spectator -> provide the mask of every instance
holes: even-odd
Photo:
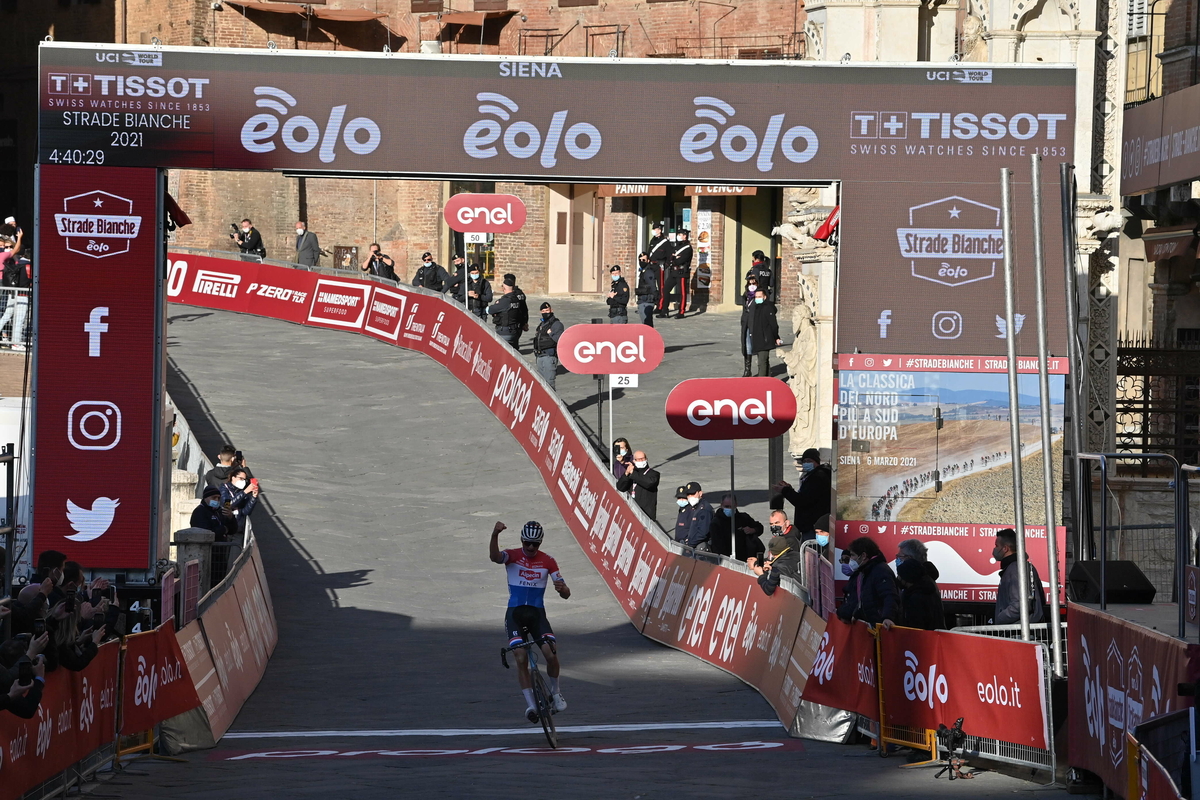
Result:
[[[557,319],[549,302],[543,302],[540,307],[541,320],[535,330],[533,338],[533,346],[537,371],[548,384],[552,390],[556,390],[556,378],[559,361],[557,354],[557,344],[565,329],[561,321]],[[491,295],[490,285],[487,290],[489,302]]]
[[[10,215],[6,217],[4,223],[0,228],[0,236],[8,238],[14,241],[14,251],[19,254],[23,251],[23,230],[17,223],[15,217]]]
[[[610,269],[611,286],[607,298],[609,324],[628,324],[628,307],[630,296],[630,287],[621,273],[621,266],[614,264]]]
[[[753,303],[748,306],[741,319],[741,340],[745,365],[744,376],[748,376],[752,363],[752,357],[758,356],[757,374],[760,378],[769,376],[770,370],[769,358],[771,350],[781,345],[782,341],[780,337],[775,304],[766,299],[766,290],[761,286],[757,286]]]
[[[222,493],[220,488],[211,486],[204,489],[201,503],[193,510],[190,520],[190,527],[211,530],[216,536],[215,541],[232,541],[238,531],[238,525],[237,521],[229,510],[224,508],[221,499]]]
[[[6,324],[12,323],[10,337],[11,349],[17,352],[23,352],[27,349],[26,344],[27,337],[26,324],[29,307],[29,290],[32,284],[31,276],[32,266],[29,258],[17,257],[12,240],[0,240],[3,244],[0,254],[0,284],[17,291],[6,292],[8,302],[0,319],[0,336]]]
[[[653,327],[653,321],[660,297],[660,272],[658,266],[649,262],[649,253],[644,252],[639,255],[639,264],[637,278],[636,298],[639,322]]]
[[[487,309],[487,313],[492,315],[497,335],[508,342],[514,349],[518,349],[521,333],[528,330],[528,312],[525,295],[517,286],[516,276],[510,273],[503,276],[502,297]]]
[[[811,533],[806,533],[801,537],[801,541],[813,540],[817,544],[820,554],[832,562],[834,549],[831,540],[830,530],[831,524],[830,515],[826,514],[816,520]]]
[[[897,574],[897,580],[900,586],[900,600],[903,626],[926,630],[938,630],[945,628],[945,617],[939,590],[935,581],[928,574],[923,563],[914,559],[908,559],[900,562]],[[883,624],[890,629],[889,620],[885,620]]]
[[[301,221],[296,223],[296,263],[305,266],[318,266],[321,253],[317,236],[309,231],[305,222]]]
[[[463,294],[462,287],[465,270],[464,266],[465,262],[464,257],[456,253],[451,256],[451,269],[447,271],[448,279],[444,287],[443,291],[454,299],[459,300],[463,300]]]
[[[677,304],[677,311],[676,318],[683,319],[687,306],[687,297],[693,251],[688,239],[689,233],[686,229],[682,229],[677,232],[676,243],[671,254],[666,285],[667,296],[663,308],[665,313],[669,314],[669,306],[673,299]]]
[[[760,566],[756,557],[749,558],[746,563],[758,577],[758,583],[767,595],[773,595],[784,576],[799,580],[801,565],[801,555],[794,536],[773,536],[768,544],[769,556]]]
[[[27,585],[20,590],[16,602],[11,606],[12,610],[10,615],[11,631],[13,635],[33,633],[38,622],[44,620],[46,613],[48,595],[54,590],[53,578],[46,577],[39,583]]]
[[[820,452],[814,448],[809,448],[802,453],[801,464],[800,486],[798,490],[785,481],[781,481],[774,486],[773,490],[780,493],[782,499],[791,502],[794,508],[793,520],[800,531],[806,533],[812,530],[815,521],[823,515],[829,515],[831,508],[831,470],[820,462]]]
[[[756,521],[747,513],[737,508],[735,494],[727,493],[723,496],[720,511],[714,515],[709,534],[709,540],[712,551],[744,562],[751,557],[761,557],[765,549],[760,538],[764,530],[762,523]]]
[[[646,455],[643,451],[633,451],[633,467],[617,480],[616,486],[619,491],[630,493],[634,501],[650,519],[656,520],[657,498],[660,476],[659,472],[649,467]]]
[[[229,509],[235,517],[240,540],[244,540],[246,521],[257,504],[260,490],[257,481],[250,481],[244,468],[234,467],[229,470],[227,480],[220,488],[220,496],[223,507]]]
[[[435,262],[431,253],[427,251],[422,254],[422,264],[415,274],[411,284],[415,287],[422,287],[437,292],[444,292],[446,284],[450,281],[450,277],[446,270]]]
[[[219,488],[226,480],[229,471],[233,465],[238,452],[231,444],[225,444],[217,455],[217,464],[204,475],[204,485],[208,487]]]
[[[996,534],[994,548],[992,552],[993,559],[1000,564],[1000,577],[993,620],[995,625],[1020,623],[1020,605],[1021,599],[1018,569],[1013,568],[1017,561],[1016,546],[1016,532],[1012,529],[1003,529]],[[1044,621],[1044,611],[1045,597],[1039,575],[1033,564],[1025,557],[1029,583],[1028,616],[1029,623],[1039,623]]]
[[[707,544],[712,522],[713,512],[710,504],[704,500],[701,485],[695,480],[681,487],[687,505],[681,508],[681,514],[676,527],[676,541],[701,551],[707,551],[711,549]]]
[[[482,276],[482,271],[479,264],[472,264],[468,272],[467,298],[467,307],[469,311],[482,319],[486,319],[486,309],[493,301],[493,292],[490,282]]]
[[[80,631],[81,605],[73,594],[53,610],[47,623],[50,634],[50,645],[45,649],[46,671],[51,672],[61,667],[70,671],[77,672],[86,668],[97,654],[99,642],[103,639],[105,627],[94,628],[90,626]],[[59,607],[63,607],[64,613],[58,611]]]
[[[6,710],[23,719],[31,719],[36,715],[45,683],[45,659],[41,654],[30,657],[28,653],[32,646],[27,646],[23,638],[12,638],[0,644],[0,711]],[[33,679],[24,683],[19,682],[21,662],[30,664],[29,671]]]
[[[249,218],[241,220],[240,229],[235,230],[230,236],[234,241],[242,255],[242,261],[259,261],[266,257],[266,252],[260,232],[252,226],[252,222]]]
[[[632,448],[628,440],[622,437],[615,440],[612,445],[612,468],[615,478],[620,479],[628,472],[633,469],[632,456]]]
[[[882,623],[888,627],[901,616],[895,578],[877,544],[870,537],[860,537],[848,545],[850,573],[848,582],[846,600],[837,610],[838,617],[848,623],[858,619],[874,624]]]
[[[372,275],[394,281],[399,281],[394,269],[395,265],[394,259],[381,251],[381,246],[377,243],[370,243],[368,260],[360,266],[361,271],[367,274]]]
[[[919,562],[933,581],[939,580],[940,575],[939,571],[935,565],[928,561],[928,551],[926,545],[918,539],[908,539],[901,541],[898,545],[895,566],[898,575],[901,564],[907,560],[913,560]]]

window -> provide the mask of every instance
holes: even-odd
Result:
[[[559,7],[570,7],[593,6],[599,5],[599,0],[558,0]]]
[[[443,0],[411,0],[411,12],[415,14],[420,13],[441,13],[443,9]]]
[[[1127,34],[1129,38],[1147,36],[1149,28],[1149,5],[1148,0],[1129,0],[1127,15]]]
[[[508,10],[508,0],[474,0],[474,11],[478,12],[497,11],[504,11]]]

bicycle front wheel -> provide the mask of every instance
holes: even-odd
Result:
[[[553,700],[547,684],[541,672],[534,669],[532,677],[533,689],[538,715],[546,738],[551,748],[556,749],[558,741],[557,734],[553,717],[554,711]]]

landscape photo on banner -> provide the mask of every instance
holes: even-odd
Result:
[[[760,690],[789,726],[824,624],[800,599],[783,590],[767,597],[751,574],[703,563],[677,551],[624,494],[616,490],[611,473],[578,432],[556,395],[538,378],[529,365],[479,319],[444,298],[422,290],[350,278],[333,279],[301,270],[172,252],[168,272],[168,297],[172,302],[248,313],[362,335],[427,355],[448,369],[510,432],[539,471],[565,523],[632,623],[646,635],[725,669]],[[226,707],[236,708],[261,676],[256,653],[242,652],[224,631],[223,618],[253,623],[244,606],[240,615],[231,591],[217,600],[196,625],[180,631],[184,655],[193,671],[205,667],[204,640],[226,701],[223,707],[211,679],[197,688],[218,737],[232,719]]]
[[[871,536],[891,560],[900,541],[916,537],[928,546],[928,558],[940,571],[938,582],[944,600],[994,603],[1000,565],[991,557],[996,531],[1014,525],[1007,358],[898,356],[856,354],[839,356],[838,405],[837,547],[844,548],[857,536]],[[1037,359],[1019,360],[1019,396],[1026,537],[1029,558],[1039,572],[1045,590],[1049,591]],[[1056,502],[1061,496],[1065,359],[1050,359],[1051,430]],[[1059,575],[1065,575],[1065,531],[1058,508],[1054,522],[1058,537]]]

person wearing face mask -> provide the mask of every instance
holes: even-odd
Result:
[[[317,266],[320,258],[320,249],[317,236],[308,230],[305,222],[301,221],[296,223],[296,263],[306,266]]]
[[[666,285],[667,293],[663,307],[663,313],[669,317],[669,307],[671,302],[677,303],[676,318],[682,320],[687,309],[688,289],[693,251],[689,241],[689,233],[685,228],[677,232],[676,241],[671,253]]]
[[[742,314],[741,325],[741,341],[745,367],[743,377],[747,377],[751,374],[752,357],[757,355],[758,361],[757,376],[762,377],[769,376],[770,365],[769,361],[770,351],[782,344],[777,318],[777,310],[775,304],[766,299],[766,290],[757,285],[753,301]]]
[[[652,227],[653,235],[647,246],[647,261],[657,272],[657,285],[659,289],[655,303],[657,311],[655,315],[660,318],[666,318],[666,285],[667,271],[670,261],[673,243],[669,235],[664,235],[662,222],[656,222]]]
[[[769,295],[772,290],[772,271],[769,258],[763,251],[757,250],[752,253],[752,264],[745,275],[747,283],[753,283],[765,289]]]
[[[735,494],[727,493],[722,497],[722,503],[713,518],[709,533],[709,540],[712,551],[744,562],[751,557],[761,557],[765,548],[760,538],[764,530],[764,526],[738,507]]]
[[[907,627],[929,630],[945,629],[945,616],[938,586],[925,569],[923,563],[914,559],[906,559],[899,562],[897,573],[897,581],[900,588],[900,601],[903,625]],[[884,620],[883,625],[888,628],[892,626],[890,620]]]
[[[634,501],[650,519],[656,520],[657,498],[660,476],[659,472],[649,467],[646,454],[642,451],[633,451],[632,468],[617,480],[616,486],[619,491],[631,493]]]
[[[261,235],[253,226],[250,219],[243,219],[240,224],[240,229],[231,235],[243,257],[242,261],[257,261],[266,257],[266,252]]]
[[[607,295],[608,314],[609,324],[628,324],[628,305],[630,297],[630,287],[622,275],[620,265],[614,264],[610,269],[610,289]]]
[[[895,576],[876,543],[868,537],[859,537],[848,546],[850,572],[847,583],[846,600],[837,610],[837,615],[843,622],[850,623],[857,619],[873,624],[883,624],[888,628],[897,620],[902,618]]]
[[[803,541],[813,540],[820,549],[820,554],[831,561],[832,561],[834,549],[831,543],[831,537],[830,532],[831,522],[830,515],[826,514],[819,517],[813,526],[813,530],[809,533],[804,534],[800,539]]]
[[[650,263],[648,251],[639,255],[639,263],[637,277],[636,297],[639,322],[653,327],[653,322],[661,294],[660,289],[660,271],[657,265]]]
[[[494,295],[490,282],[483,276],[481,267],[477,263],[471,265],[467,273],[468,279],[466,288],[467,296],[467,306],[469,311],[482,319],[486,319],[488,306],[492,303]],[[461,285],[461,281],[456,279],[447,290],[458,298],[461,294],[457,287]],[[461,257],[456,256],[460,261]]]
[[[192,512],[190,520],[190,527],[203,529],[212,531],[216,537],[216,541],[230,541],[237,535],[238,529],[237,521],[232,513],[224,508],[221,497],[222,493],[221,488],[209,486],[204,489],[201,502]]]
[[[681,513],[676,526],[676,541],[705,552],[709,551],[708,539],[713,517],[712,507],[703,497],[701,485],[697,482],[693,481],[680,488],[686,505],[681,506]]]
[[[257,504],[260,490],[257,482],[251,483],[245,469],[235,467],[229,471],[226,482],[220,486],[220,496],[223,506],[231,511],[235,516],[239,533],[244,534],[247,519]]]
[[[437,292],[445,291],[446,284],[450,281],[450,277],[446,270],[435,262],[431,253],[427,251],[422,254],[422,263],[414,275],[411,286],[424,288]]]
[[[992,557],[1000,566],[1000,575],[993,621],[997,625],[1019,623],[1021,598],[1016,549],[1016,532],[1012,529],[1005,529],[998,532],[995,537]],[[1042,583],[1036,569],[1026,556],[1025,566],[1028,571],[1029,589],[1030,596],[1027,603],[1029,623],[1039,623],[1045,620],[1045,598]]]
[[[768,543],[767,558],[760,564],[756,558],[748,559],[747,564],[758,577],[758,583],[766,595],[773,595],[784,576],[799,580],[801,565],[801,553],[796,544],[794,536],[773,536]]]
[[[528,330],[528,311],[525,294],[519,289],[515,275],[510,273],[503,276],[502,295],[494,304],[487,308],[487,313],[492,315],[497,335],[508,342],[514,349],[518,349],[520,336],[523,330]]]
[[[918,539],[908,539],[900,542],[897,546],[897,553],[894,563],[894,569],[899,575],[899,568],[906,561],[914,561],[919,563],[933,581],[937,581],[940,576],[939,570],[933,563],[928,561],[928,550],[925,544]]]
[[[796,526],[801,532],[806,533],[812,530],[814,524],[821,516],[830,514],[831,508],[831,470],[820,462],[820,451],[815,448],[808,448],[801,456],[799,489],[794,489],[787,481],[781,481],[772,487],[773,491],[779,493],[771,505],[782,505],[783,500],[790,502],[794,508],[793,519]]]
[[[555,316],[550,302],[543,302],[540,307],[541,319],[534,332],[533,345],[537,369],[542,378],[547,382],[552,390],[556,388],[555,383],[559,360],[557,356],[557,344],[565,329],[563,323]]]
[[[633,468],[632,449],[628,440],[622,437],[615,440],[612,445],[612,468],[615,478],[619,480]]]

